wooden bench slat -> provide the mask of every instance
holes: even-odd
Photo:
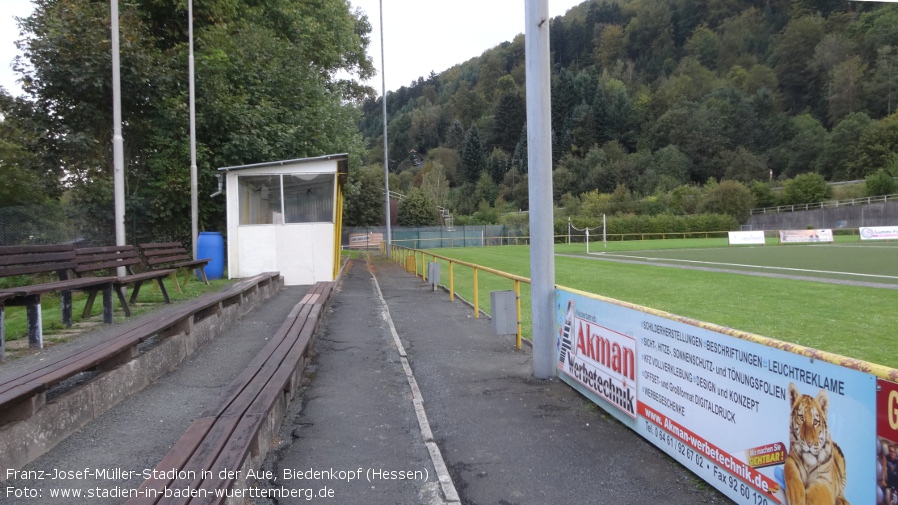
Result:
[[[44,245],[31,245],[9,246],[0,246],[0,256],[27,253],[41,253],[65,251],[74,250],[74,244],[46,244]]]
[[[182,244],[179,242],[165,242],[161,243],[143,243],[138,245],[142,249],[169,248],[174,247],[180,247]]]
[[[24,297],[51,292],[70,290],[79,290],[94,287],[99,287],[103,285],[112,283],[115,278],[109,277],[92,277],[88,278],[79,278],[33,285],[11,288],[3,291],[8,293],[12,293],[17,297]]]
[[[115,269],[119,267],[128,267],[141,264],[140,258],[127,259],[123,258],[103,262],[87,263],[80,263],[74,268],[75,274],[79,274],[101,270],[108,270]]]
[[[24,253],[9,255],[0,255],[0,266],[6,267],[10,265],[28,265],[57,262],[71,262],[74,258],[74,254],[70,251],[43,253],[36,253],[30,254]]]
[[[159,472],[168,471],[174,468],[181,469],[193,454],[203,439],[204,436],[211,428],[217,419],[210,417],[203,417],[195,420],[186,431],[172,447],[155,468]],[[127,502],[131,505],[155,505],[162,495],[162,491],[171,483],[172,479],[155,479],[151,478],[145,480],[140,487],[136,497]],[[153,497],[149,497],[145,490],[156,490]]]
[[[53,273],[62,270],[71,270],[78,265],[72,261],[66,261],[53,264],[45,263],[4,267],[0,267],[0,277],[5,277],[46,273]]]
[[[175,479],[168,486],[173,489],[182,489],[187,488],[196,489],[202,480],[200,469],[212,470],[214,462],[223,448],[226,441],[234,431],[241,418],[237,416],[217,418],[215,423],[210,427],[206,435],[196,448],[186,463],[181,466],[180,470],[194,470],[196,474],[194,479]],[[185,500],[178,497],[164,497],[157,504],[162,505],[171,505],[189,503],[189,497]]]

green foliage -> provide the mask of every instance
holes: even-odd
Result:
[[[357,125],[361,112],[353,105],[372,93],[370,88],[340,76],[362,79],[372,76],[373,65],[365,53],[371,28],[366,19],[352,14],[344,0],[262,0],[248,3],[229,0],[212,0],[196,5],[195,26],[198,191],[201,229],[224,229],[224,199],[208,197],[217,189],[215,175],[218,167],[347,152],[356,167],[363,147]],[[3,138],[22,147],[34,156],[16,160],[16,170],[29,170],[44,188],[28,199],[60,196],[62,173],[73,198],[95,211],[97,228],[106,225],[113,167],[111,143],[112,98],[108,3],[77,0],[39,0],[32,15],[21,21],[24,60],[17,64],[26,95],[23,104],[2,110],[17,134]],[[122,110],[129,242],[188,238],[190,229],[189,130],[188,126],[186,3],[141,0],[124,4],[120,10]],[[23,193],[35,180],[16,174]]]
[[[783,192],[783,203],[788,205],[817,203],[825,201],[830,197],[831,189],[821,175],[816,173],[803,173],[785,182]]]
[[[766,183],[758,181],[754,181],[750,188],[751,192],[755,199],[757,207],[772,207],[777,205],[777,199],[771,187],[770,183]]]
[[[881,169],[873,174],[869,175],[865,178],[865,188],[867,196],[876,196],[891,195],[896,192],[896,182],[891,174],[884,169]]]
[[[755,207],[756,203],[755,198],[750,189],[740,182],[732,180],[724,180],[709,191],[702,203],[702,209],[706,212],[713,214],[724,214],[735,218],[740,224],[746,222],[750,215],[751,209]]]
[[[386,201],[384,195],[384,174],[381,167],[371,167],[363,167],[357,170],[350,170],[348,183],[344,187],[344,207],[343,222],[345,226],[373,226],[385,224],[385,211]]]
[[[847,162],[849,176],[856,179],[864,178],[882,168],[887,168],[898,150],[898,113],[893,113],[892,115],[872,124],[868,128],[864,129],[853,152],[854,156]]]
[[[475,124],[467,132],[464,143],[460,151],[460,162],[464,181],[473,183],[477,181],[486,167],[486,157],[484,147],[479,130]]]
[[[711,179],[740,181],[760,205],[779,203],[765,185],[773,176],[781,180],[815,171],[831,182],[862,178],[890,165],[898,146],[898,121],[890,116],[898,107],[898,33],[893,22],[898,19],[898,6],[872,3],[853,4],[850,13],[839,0],[798,0],[792,3],[772,2],[756,7],[744,2],[660,2],[592,3],[551,20],[553,199],[577,198],[595,213],[591,191],[612,195],[622,187],[631,193],[627,200],[615,196],[605,213],[694,214],[713,200],[712,189],[698,186]],[[485,170],[498,185],[498,194],[516,209],[527,209],[527,148],[523,111],[524,59],[523,36],[439,74],[423,77],[389,95],[391,151],[403,153],[413,148],[429,156],[437,150],[450,182],[452,213],[474,214],[480,208],[475,185]],[[375,118],[381,113],[375,99],[363,103],[363,126],[371,160],[377,156],[382,142]],[[458,152],[455,171],[443,153],[453,150]]]
[[[621,234],[656,234],[682,232],[718,232],[738,229],[739,223],[733,216],[718,214],[698,214],[687,216],[675,216],[668,214],[653,216],[636,216],[632,215],[611,217],[606,220],[607,233],[616,235]]]
[[[435,204],[418,188],[411,190],[400,202],[398,208],[397,222],[401,226],[408,226],[412,227],[423,226],[434,226],[439,224],[439,214]]]

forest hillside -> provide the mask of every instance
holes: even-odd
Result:
[[[661,214],[725,213],[743,221],[749,208],[831,197],[827,182],[881,178],[886,187],[877,191],[895,191],[891,176],[898,175],[898,16],[898,5],[840,0],[590,0],[551,20],[553,179],[555,201],[571,213],[592,205],[595,212]],[[439,74],[432,73],[387,95],[390,188],[402,192],[422,192],[436,205],[450,208],[454,214],[490,221],[503,212],[527,208],[527,171],[524,34]],[[368,175],[363,171],[356,179],[383,177],[382,103],[380,98],[363,102],[360,128],[367,146]]]

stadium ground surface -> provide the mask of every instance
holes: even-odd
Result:
[[[890,289],[898,289],[898,243],[878,244],[855,243],[809,244],[778,246],[705,247],[686,249],[662,249],[635,251],[622,251],[592,250],[587,256],[599,259],[635,262],[655,265],[804,280],[869,286]]]
[[[891,367],[898,367],[898,338],[894,333],[898,303],[898,242],[859,243],[856,236],[852,241],[841,241],[834,244],[806,244],[728,247],[726,239],[672,240],[608,243],[607,248],[593,242],[587,255],[585,243],[556,245],[556,284],[672,313]],[[529,249],[525,246],[435,249],[435,253],[529,277]],[[478,280],[482,309],[489,311],[489,290],[509,289],[510,281],[481,273]],[[472,289],[471,274],[455,267],[455,290],[470,300]],[[529,335],[529,293],[526,288],[522,297],[525,335]],[[442,284],[448,284],[448,268],[442,267]]]

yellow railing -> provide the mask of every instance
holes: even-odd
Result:
[[[473,269],[473,298],[471,302],[475,319],[480,317],[479,284],[478,276],[481,271],[513,281],[514,291],[516,299],[516,348],[521,349],[523,336],[522,323],[521,294],[521,283],[530,284],[530,279],[491,268],[437,254],[395,245],[391,245],[391,258],[400,265],[404,265],[411,272],[413,267],[415,275],[427,281],[427,257],[431,258],[435,263],[437,259],[448,262],[448,290],[451,302],[455,300],[455,276],[454,265],[458,264]],[[435,283],[439,285],[439,280]]]

